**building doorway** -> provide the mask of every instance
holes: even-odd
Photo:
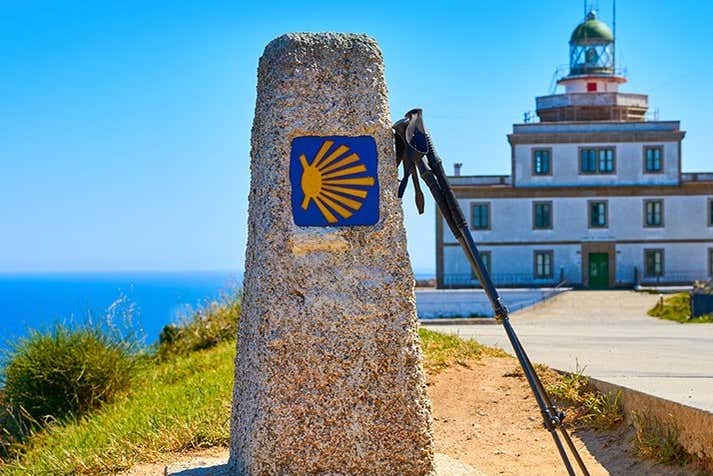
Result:
[[[607,289],[615,286],[616,278],[616,242],[594,242],[588,241],[581,244],[581,263],[582,283],[583,287],[591,289]]]
[[[588,280],[590,289],[607,289],[609,286],[609,258],[608,253],[589,253],[589,263]]]

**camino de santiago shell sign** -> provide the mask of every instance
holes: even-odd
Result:
[[[375,139],[369,136],[352,137],[338,136],[317,137],[309,136],[294,138],[291,145],[290,170],[291,196],[292,211],[295,224],[299,226],[342,226],[375,225],[379,219],[379,188],[377,170],[377,151]]]

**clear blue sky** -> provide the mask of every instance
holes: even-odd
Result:
[[[378,1],[345,2],[143,1],[59,1],[6,0],[0,3],[0,271],[242,269],[246,234],[250,126],[254,109],[257,61],[269,40],[288,31],[366,32],[379,40],[385,56],[393,118],[414,106],[421,106],[449,171],[453,161],[464,162],[464,174],[508,174],[510,152],[505,136],[526,110],[534,110],[534,97],[549,93],[554,69],[567,61],[569,34],[583,16],[583,1],[561,0],[524,2]],[[713,4],[684,0],[672,2],[620,0],[617,7],[618,61],[629,70],[626,91],[649,94],[662,119],[677,119],[688,132],[683,148],[683,171],[713,170],[713,52],[711,36]],[[412,261],[417,271],[434,270],[434,209],[429,202],[426,216],[418,218],[408,200],[407,224]],[[611,22],[611,1],[599,1],[602,19]]]

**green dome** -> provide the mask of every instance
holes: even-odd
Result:
[[[592,43],[613,42],[614,40],[612,32],[608,25],[596,18],[596,13],[592,11],[587,15],[586,20],[575,28],[571,36],[570,44],[585,44]]]

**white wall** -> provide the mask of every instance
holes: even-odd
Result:
[[[454,317],[492,317],[494,313],[489,300],[483,290],[476,289],[458,290],[437,290],[417,288],[415,292],[417,312],[420,319],[426,319]],[[557,290],[547,289],[507,289],[499,290],[500,297],[511,313],[554,296],[565,291],[561,288]]]
[[[545,198],[459,199],[459,202],[470,224],[470,203],[490,202],[491,230],[471,230],[476,241],[487,242],[588,240],[593,241],[669,239],[713,239],[713,227],[708,226],[708,200],[713,198],[713,189],[711,195],[667,196],[583,197]],[[553,205],[553,228],[549,230],[532,230],[532,203],[538,201],[551,201]],[[604,200],[608,202],[608,213],[609,227],[604,229],[589,229],[588,223],[587,203],[592,200]],[[659,199],[664,203],[664,228],[644,228],[644,200]],[[456,243],[455,239],[444,221],[444,243]]]
[[[657,142],[645,143],[638,142],[634,143],[558,144],[539,144],[535,145],[523,144],[514,145],[515,187],[544,186],[622,185],[641,185],[654,184],[677,185],[679,178],[678,142]],[[616,173],[596,175],[579,173],[579,147],[610,147],[615,149],[616,165]],[[552,148],[552,176],[532,176],[532,152],[533,148]],[[663,173],[652,174],[644,172],[644,146],[663,146]]]
[[[713,247],[713,243],[676,243],[658,244],[642,244],[631,245],[627,244],[617,245],[617,258],[616,279],[620,282],[632,282],[635,266],[642,274],[645,266],[644,250],[649,249],[664,249],[664,273],[660,280],[672,282],[709,279],[708,270],[708,250]],[[641,277],[646,281],[650,278]]]
[[[500,246],[482,247],[482,251],[491,251],[492,277],[496,285],[510,284],[539,286],[559,282],[561,271],[568,283],[574,285],[582,285],[581,250],[580,245],[546,245],[538,246],[529,245],[525,246]],[[691,243],[687,244],[671,243],[658,243],[654,244],[616,244],[616,284],[628,285],[634,283],[636,268],[642,280],[653,281],[643,276],[645,265],[644,253],[646,249],[664,249],[664,272],[661,282],[683,282],[710,279],[707,261],[709,249],[713,248],[713,243]],[[477,284],[477,281],[466,282],[470,269],[462,250],[455,246],[445,246],[444,251],[444,277],[446,285],[461,284]],[[538,280],[534,278],[533,261],[534,250],[554,250],[554,278],[550,280]]]
[[[565,279],[571,283],[581,283],[581,258],[579,254],[580,245],[523,245],[521,246],[479,246],[480,252],[489,251],[491,255],[491,277],[496,285],[503,284],[525,284],[544,285],[559,282],[561,272],[564,272]],[[444,275],[447,285],[451,279],[460,282],[466,281],[471,272],[469,264],[462,249],[458,246],[445,246],[443,254],[444,258]],[[534,252],[553,250],[553,279],[535,279],[534,274]]]
[[[707,275],[707,250],[713,247],[713,227],[708,226],[708,200],[713,197],[713,189],[710,196],[687,196],[597,197],[596,200],[608,200],[608,215],[609,227],[605,229],[588,229],[588,202],[592,197],[573,197],[544,199],[514,198],[483,200],[460,199],[460,203],[470,224],[470,203],[475,202],[490,202],[491,230],[471,230],[477,243],[485,243],[478,248],[491,253],[491,273],[498,279],[530,277],[532,284],[546,284],[533,279],[533,250],[553,250],[555,281],[559,278],[560,269],[564,270],[565,277],[570,283],[581,284],[581,242],[614,241],[635,242],[616,245],[616,280],[625,283],[633,283],[634,267],[644,270],[644,248],[665,249],[665,280],[689,280],[682,273],[688,273],[691,279],[704,279]],[[443,252],[444,276],[447,280],[449,275],[469,275],[470,268],[462,251],[444,222],[444,243]],[[553,230],[532,230],[532,202],[548,200],[553,202]],[[644,201],[648,199],[664,199],[664,228],[644,228]],[[699,240],[699,243],[666,243],[666,240]],[[504,246],[497,243],[523,242],[528,244]],[[551,244],[551,242],[571,241],[572,244]]]
[[[593,82],[597,84],[597,89],[595,92],[599,93],[604,92],[618,92],[619,88],[619,82],[610,80],[603,78],[590,77],[583,79],[562,81],[562,85],[564,86],[566,94],[575,93],[585,93],[589,92],[587,89],[587,84]]]

